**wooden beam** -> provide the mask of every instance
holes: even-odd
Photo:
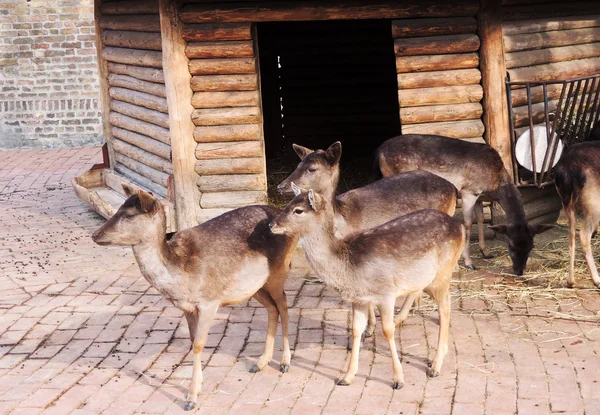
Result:
[[[600,26],[600,15],[596,14],[597,15],[571,16],[553,19],[546,18],[530,20],[507,22],[503,23],[503,29],[504,35],[513,35],[527,33],[535,33],[553,31],[565,30]]]
[[[398,73],[405,73],[462,69],[479,68],[479,58],[477,53],[473,52],[474,53],[454,54],[428,55],[416,56],[404,56],[396,58],[396,68]]]
[[[181,35],[183,28],[178,14],[179,2],[167,0],[159,0],[159,7],[162,30],[163,69],[165,73],[165,79],[171,135],[173,139],[171,145],[174,176],[174,204],[177,226],[179,230],[197,225],[197,218],[200,207],[200,193],[195,182],[197,175],[194,170],[196,144],[193,138],[194,126],[191,116],[194,109],[191,104],[192,92],[190,87],[191,77],[188,68],[189,61],[185,54],[185,41]]]
[[[416,124],[402,125],[402,134],[429,134],[440,135],[453,138],[467,138],[480,137],[484,132],[484,124],[478,119],[476,120],[453,121],[443,122],[436,122]]]
[[[479,84],[481,77],[479,69],[475,68],[473,69],[461,69],[437,71],[412,73],[402,73],[397,75],[398,88],[402,89],[423,88],[445,86]]]
[[[567,46],[529,51],[524,51],[509,53],[506,54],[506,65],[509,69],[543,64],[584,59],[594,57],[600,57],[600,42],[587,44]]]
[[[441,18],[419,19],[409,18],[411,19],[396,20],[392,21],[392,38],[406,38],[428,36],[433,36],[453,34],[475,33],[477,29],[477,22],[475,18],[471,17],[459,17],[455,18]]]
[[[115,15],[138,14],[158,14],[158,5],[156,1],[127,0],[123,1],[116,1],[104,2],[101,6],[101,11],[103,15]]]
[[[483,120],[485,127],[484,137],[487,143],[499,153],[507,170],[511,176],[513,175],[512,166],[512,157],[511,134],[509,130],[508,109],[506,94],[506,68],[504,57],[501,7],[500,0],[480,0],[480,10],[478,16],[479,37],[481,41],[480,54],[480,67],[482,78],[482,84],[484,92],[483,103]]]
[[[259,101],[259,95],[257,90],[253,91],[236,91],[216,92],[212,91],[208,92],[194,92],[192,99],[192,105],[196,108],[219,108],[234,107],[257,106]]]
[[[480,119],[483,111],[480,103],[465,103],[461,104],[444,105],[430,106],[412,107],[400,108],[401,125],[432,122],[450,121],[476,119]]]
[[[142,80],[136,78],[128,75],[123,75],[116,73],[110,73],[108,77],[108,82],[110,86],[115,86],[146,93],[166,98],[166,92],[164,84],[155,83]]]
[[[509,69],[510,80],[514,82],[528,81],[532,82],[545,81],[559,81],[596,74],[600,73],[600,57],[552,63],[547,64],[521,68]]]
[[[99,16],[96,20],[100,28],[104,29],[149,32],[161,32],[159,17],[156,15],[108,15],[106,16]]]
[[[148,81],[156,83],[165,83],[164,77],[164,73],[162,69],[150,68],[122,64],[118,63],[108,62],[108,70],[112,73],[126,75],[136,78],[136,79]]]
[[[161,37],[160,33],[139,32],[131,31],[104,30],[102,34],[103,43],[107,46],[112,46],[124,48],[141,49],[160,51],[162,47],[161,42]]]
[[[198,41],[212,41],[225,40],[229,41],[244,40],[251,40],[251,25],[243,23],[244,24],[233,23],[231,24],[188,24],[183,27],[182,34],[183,39],[189,42]]]
[[[600,27],[593,27],[591,28],[586,28],[536,33],[523,34],[508,36],[504,36],[504,47],[506,52],[513,52],[537,49],[584,44],[600,41]]]
[[[104,47],[102,53],[102,57],[106,60],[112,62],[137,66],[157,68],[162,68],[162,53],[158,51],[143,50],[111,47]]]
[[[480,102],[483,96],[483,90],[481,85],[463,85],[459,86],[451,86],[402,90],[399,91],[399,100],[400,108],[418,106],[453,104]]]
[[[438,54],[447,54],[473,52],[477,51],[480,45],[480,41],[476,34],[461,34],[457,35],[435,36],[412,38],[394,39],[394,50],[397,56],[425,55]]]

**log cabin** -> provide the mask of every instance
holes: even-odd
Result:
[[[268,161],[288,151],[293,142],[312,148],[323,148],[340,139],[344,143],[346,163],[352,163],[352,157],[369,156],[384,140],[401,133],[429,133],[488,144],[497,150],[518,184],[521,183],[514,159],[514,137],[549,99],[553,104],[561,93],[559,84],[530,89],[529,99],[523,86],[509,84],[505,81],[557,82],[578,77],[600,74],[600,19],[596,1],[546,0],[461,0],[317,1],[95,0],[96,42],[100,76],[105,141],[104,163],[72,181],[77,195],[105,217],[110,217],[124,198],[121,183],[150,191],[162,200],[167,213],[169,232],[190,227],[237,207],[267,202]],[[561,206],[552,186],[523,186],[523,194],[529,221],[535,222],[556,220]],[[491,211],[492,220],[501,219],[501,212]],[[598,84],[587,87],[598,95]]]

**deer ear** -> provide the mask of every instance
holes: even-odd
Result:
[[[291,187],[293,191],[295,196],[297,196],[301,194],[302,193],[302,189],[293,182],[291,182]]]
[[[327,159],[331,165],[335,165],[339,163],[341,157],[342,151],[342,147],[341,142],[338,141],[334,143],[326,150],[326,155]]]
[[[306,147],[301,146],[296,144],[292,144],[293,149],[300,158],[302,160],[311,153],[314,151]]]
[[[131,197],[133,195],[138,193],[138,190],[128,185],[129,184],[122,183],[122,187],[127,197]]]
[[[314,192],[311,188],[308,191],[308,197],[309,203],[311,207],[314,211],[318,211],[321,209],[322,205],[322,197]]]
[[[153,212],[155,210],[157,201],[156,200],[150,193],[144,191],[140,191],[138,194],[139,199],[140,203],[140,208],[142,212],[147,213]]]
[[[492,226],[489,226],[489,229],[491,229],[495,232],[502,234],[507,234],[507,225],[496,225]]]
[[[530,230],[531,230],[534,235],[547,231],[555,227],[554,225],[548,224],[539,224],[537,225],[529,225]]]

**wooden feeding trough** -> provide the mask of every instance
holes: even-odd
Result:
[[[508,73],[512,81],[560,80],[600,72],[600,17],[593,14],[595,1],[494,0],[314,1],[239,1],[95,0],[96,40],[100,72],[106,152],[104,164],[73,180],[77,195],[107,218],[123,199],[122,182],[150,191],[162,199],[168,213],[168,231],[190,227],[235,207],[267,202],[267,159],[280,155],[292,142],[322,148],[339,139],[344,143],[345,163],[352,163],[353,154],[370,155],[380,143],[398,133],[433,133],[471,141],[486,142],[498,150],[509,171],[513,171],[513,154],[505,80]],[[511,96],[518,127],[523,104],[523,92],[516,87]],[[526,196],[529,202],[548,197],[547,190]],[[548,215],[536,205],[535,216]]]

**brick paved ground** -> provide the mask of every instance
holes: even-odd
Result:
[[[247,371],[261,351],[266,323],[265,311],[254,303],[221,309],[203,355],[205,381],[197,412],[209,414],[233,413],[238,414],[499,414],[600,414],[600,330],[599,326],[600,294],[592,288],[589,277],[580,280],[577,290],[547,289],[547,285],[564,286],[564,281],[530,277],[519,281],[486,271],[455,273],[450,350],[440,377],[429,381],[425,374],[427,355],[432,356],[437,336],[437,316],[429,302],[407,320],[398,335],[407,384],[399,392],[391,389],[392,370],[389,353],[379,327],[374,340],[367,340],[361,354],[360,373],[350,387],[336,387],[334,383],[346,367],[349,309],[334,292],[315,281],[305,268],[295,267],[288,280],[293,355],[290,373],[279,374],[277,361],[257,375]],[[45,151],[1,151],[0,157],[0,413],[96,414],[175,413],[182,412],[182,397],[191,375],[190,345],[180,312],[164,300],[142,279],[129,249],[94,246],[89,236],[103,221],[74,196],[69,180],[99,160],[99,148],[79,148]],[[537,261],[531,269],[545,270],[549,262]],[[502,259],[488,263],[502,270]]]

